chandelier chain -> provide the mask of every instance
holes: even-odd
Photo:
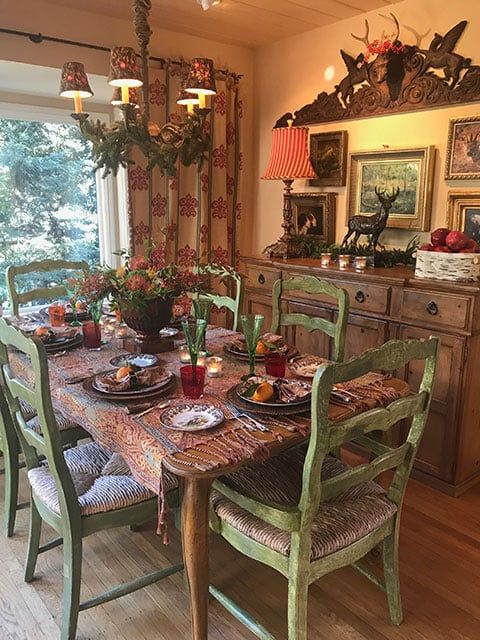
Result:
[[[142,71],[144,106],[144,117],[148,122],[149,114],[149,80],[148,75],[149,53],[148,47],[152,33],[148,20],[152,5],[151,0],[135,0],[134,5],[134,28],[140,50],[140,54],[142,61]]]

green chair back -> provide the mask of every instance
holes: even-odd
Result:
[[[401,509],[408,480],[415,455],[425,427],[431,400],[438,348],[438,338],[431,338],[427,340],[391,341],[345,363],[325,364],[318,368],[313,383],[311,410],[312,419],[311,434],[303,467],[302,485],[299,502],[296,506],[265,503],[233,489],[221,481],[214,482],[215,489],[245,510],[264,522],[291,534],[291,549],[288,557],[250,538],[222,520],[212,511],[211,520],[212,528],[242,552],[278,570],[289,579],[289,640],[306,640],[308,586],[320,577],[336,569],[350,564],[387,593],[392,623],[399,624],[402,619],[398,564],[398,540]],[[360,484],[374,479],[387,470],[392,470],[391,481],[387,490],[387,498],[397,506],[396,512],[381,525],[363,537],[334,552],[311,561],[312,527],[321,502],[329,500]],[[371,371],[401,371],[413,360],[425,361],[423,377],[418,391],[392,402],[388,406],[371,409],[338,422],[332,422],[329,417],[329,399],[333,386],[356,378]],[[328,454],[345,443],[355,441],[369,450],[373,458],[367,463],[346,470],[339,475],[323,480],[321,474],[323,463]],[[396,447],[390,447],[370,438],[368,434],[374,430],[388,431],[398,422],[409,419],[411,423],[406,440]],[[260,630],[259,637],[275,640],[262,626],[217,589],[213,588],[212,593],[232,613],[252,627]],[[383,540],[384,548],[384,582],[358,561]]]
[[[18,315],[19,307],[28,303],[45,299],[53,300],[67,296],[66,288],[61,284],[39,288],[28,291],[18,292],[16,280],[18,276],[29,274],[54,272],[60,270],[82,271],[85,275],[89,269],[88,264],[84,261],[51,260],[36,261],[22,265],[13,265],[7,268],[6,275],[8,294],[11,311],[13,315]]]
[[[0,451],[3,455],[4,477],[4,512],[3,516],[4,528],[7,537],[11,537],[14,532],[16,513],[18,506],[19,458],[19,445],[3,386],[0,383]]]
[[[313,276],[305,276],[301,277],[292,277],[284,280],[280,279],[275,282],[272,289],[272,315],[271,332],[277,334],[279,327],[302,325],[308,332],[319,330],[333,338],[333,347],[332,360],[339,362],[344,360],[345,340],[349,308],[349,297],[347,291],[329,282]],[[312,295],[326,295],[336,300],[338,307],[338,315],[335,323],[324,318],[312,317],[302,313],[283,313],[281,307],[281,296],[288,291],[301,291]]]
[[[220,278],[232,292],[231,296],[212,293],[206,293],[199,296],[200,299],[210,299],[218,309],[225,308],[232,312],[233,317],[231,329],[237,331],[240,308],[242,297],[242,282],[241,277],[238,273],[226,269],[220,266],[207,264],[199,266],[199,273],[206,274]]]

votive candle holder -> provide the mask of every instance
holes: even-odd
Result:
[[[365,256],[356,256],[354,260],[354,266],[356,270],[361,271],[367,268],[367,257]]]
[[[222,366],[223,358],[216,356],[212,356],[206,359],[206,363],[207,373],[208,377],[220,377],[222,374],[223,364]]]
[[[347,269],[350,265],[350,256],[347,254],[343,254],[338,256],[338,263],[339,269],[343,270]]]
[[[320,258],[321,266],[325,268],[330,266],[331,264],[331,253],[322,253]]]

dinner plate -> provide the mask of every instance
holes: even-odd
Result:
[[[224,345],[224,352],[231,356],[241,360],[245,360],[248,361],[249,357],[248,352],[239,351],[232,345],[235,343],[228,343]],[[285,344],[277,350],[271,352],[275,352],[282,353],[286,355],[287,359],[292,357],[298,353],[298,351],[295,347],[291,345]],[[265,360],[265,354],[255,354],[255,362],[261,362]]]
[[[118,367],[130,364],[137,366],[141,368],[147,368],[155,365],[159,362],[159,358],[154,354],[140,354],[127,354],[119,355],[114,357],[109,361],[113,366]]]
[[[83,337],[80,333],[72,337],[61,337],[57,338],[53,341],[48,343],[43,343],[48,354],[49,353],[54,353],[63,350],[68,350],[79,346],[83,344]]]
[[[300,405],[283,404],[278,406],[264,403],[255,404],[248,402],[238,395],[237,390],[238,385],[235,385],[227,390],[227,399],[236,407],[242,411],[249,413],[268,416],[279,416],[283,415],[290,416],[310,413],[310,401]]]
[[[167,394],[175,387],[176,383],[175,375],[173,374],[168,384],[162,386],[153,388],[151,387],[132,392],[106,392],[100,391],[93,387],[93,383],[95,376],[89,378],[82,383],[83,388],[94,395],[105,400],[124,402],[128,401],[146,399]]]
[[[164,427],[178,431],[193,432],[214,428],[222,423],[224,419],[224,413],[218,408],[209,404],[200,404],[189,403],[170,407],[160,414],[160,421]]]
[[[278,399],[274,399],[266,402],[261,402],[254,400],[250,397],[243,395],[246,390],[253,384],[247,380],[237,385],[237,395],[245,402],[252,405],[255,405],[275,407],[293,406],[298,407],[310,403],[311,397],[311,386],[309,383],[296,380],[292,382],[300,386],[309,392],[306,396],[290,402],[282,402]]]
[[[328,362],[328,360],[314,355],[308,354],[295,357],[288,364],[288,368],[294,375],[310,379],[314,378],[316,371],[319,366]]]
[[[114,391],[102,389],[96,379],[101,373],[93,377],[92,384],[92,388],[99,393],[112,395],[119,398],[131,397],[135,397],[149,393],[154,393],[157,391],[170,384],[174,376],[173,372],[166,370],[166,377],[154,385],[144,386],[138,386],[137,388],[129,389],[125,391]],[[103,375],[107,375],[110,373],[115,373],[115,370],[103,373]]]

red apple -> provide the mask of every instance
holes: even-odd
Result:
[[[452,250],[446,246],[435,246],[433,250],[435,252],[452,253]]]
[[[433,245],[429,243],[424,243],[418,247],[418,250],[425,251],[433,251],[434,249]]]
[[[447,236],[450,232],[450,230],[446,228],[438,228],[431,233],[431,243],[434,247],[439,246],[445,246],[445,240]]]
[[[468,243],[464,248],[459,251],[462,253],[478,253],[479,251],[479,247],[478,243],[474,240],[470,238]]]
[[[447,236],[445,240],[445,244],[454,252],[459,252],[468,245],[470,239],[467,235],[460,231],[451,231]]]

